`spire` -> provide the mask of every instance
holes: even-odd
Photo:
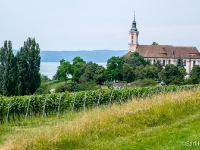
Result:
[[[134,21],[132,23],[132,29],[130,30],[137,31],[135,18],[135,10],[134,13]]]

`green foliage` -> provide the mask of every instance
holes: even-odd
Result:
[[[146,78],[143,80],[142,81],[141,86],[144,87],[150,86],[154,86],[158,83],[156,81],[151,78],[150,79]]]
[[[167,92],[171,92],[179,90],[184,90],[193,88],[196,86],[182,86],[178,87],[174,86],[167,86],[153,87],[133,88],[115,89],[111,89],[101,90],[103,89],[95,90],[89,90],[94,88],[95,83],[86,82],[86,83],[79,85],[80,90],[86,89],[90,91],[85,91],[70,93],[68,92],[42,95],[22,96],[4,97],[0,97],[0,116],[1,122],[6,122],[6,116],[9,115],[7,119],[11,121],[11,117],[13,117],[13,121],[16,121],[17,118],[20,119],[20,117],[27,115],[27,107],[29,103],[28,117],[30,117],[33,115],[37,116],[42,114],[40,113],[45,111],[45,115],[52,114],[58,114],[58,107],[60,106],[59,112],[61,113],[72,108],[70,107],[74,105],[74,109],[79,110],[85,107],[93,107],[98,105],[109,104],[114,102],[116,103],[120,103],[128,100],[132,97],[147,97],[156,94]],[[153,83],[146,79],[145,84]],[[17,116],[13,115],[17,113]],[[8,112],[9,109],[9,114]]]
[[[159,60],[158,61],[157,60],[155,64],[153,64],[157,69],[159,73],[163,68],[163,66]]]
[[[39,95],[44,94],[48,94],[49,92],[48,91],[44,89],[39,87],[34,94],[38,94]]]
[[[134,72],[135,72],[135,75],[136,79],[142,79],[142,80],[146,78],[149,78],[154,79],[154,80],[158,78],[158,70],[155,66],[151,65],[145,65],[147,66],[140,65],[142,66],[138,66]]]
[[[82,75],[84,70],[84,65],[85,67],[86,63],[83,59],[79,57],[75,57],[73,60],[72,67],[72,80],[76,82],[79,82],[79,80],[81,76]]]
[[[12,45],[11,41],[5,41],[3,46],[0,51],[0,73],[1,71],[0,80],[0,94],[9,96],[17,94],[16,93],[16,89],[17,77],[17,73],[16,58],[15,58],[13,53],[12,52]]]
[[[105,80],[105,76],[104,74],[105,68],[103,66],[99,66],[98,64],[90,62],[89,62],[84,66],[83,71],[83,73],[80,78],[79,81],[81,83],[85,82],[89,82],[93,81],[97,83],[98,84],[102,85]]]
[[[192,68],[192,69],[190,73],[190,77],[193,84],[198,84],[200,81],[200,66],[196,65]]]
[[[46,82],[51,80],[47,77],[49,76],[43,75],[41,75],[41,82]]]
[[[182,83],[184,79],[184,75],[181,69],[178,68],[180,67],[175,66],[172,64],[167,64],[163,70],[159,73],[159,75],[162,81],[163,80],[167,85],[170,84],[181,84],[181,81]]]
[[[96,90],[100,88],[101,87],[97,86],[95,82],[91,81],[92,82],[77,83],[71,83],[63,84],[59,85],[56,89],[56,93],[68,91],[69,92],[76,92],[85,91],[92,90]]]
[[[40,50],[39,45],[40,44],[36,43],[35,39],[28,38],[27,41],[24,42],[24,46],[19,49],[21,50],[17,53],[16,57],[17,59],[18,77],[18,83],[17,91],[18,95],[27,95],[35,93],[36,89],[40,86],[41,80],[39,70],[40,72]]]
[[[102,66],[100,66],[98,65],[95,71],[94,77],[93,77],[95,82],[99,85],[103,85],[104,81],[105,83],[106,78],[104,72],[105,72],[105,68]]]
[[[71,62],[66,61],[63,59],[61,60],[60,61],[60,65],[59,65],[56,73],[58,80],[62,81],[66,81],[68,78],[68,76],[72,74],[72,67],[70,63]]]
[[[155,86],[157,83],[155,80],[146,78],[142,80],[140,79],[137,80],[130,84],[132,85],[129,86],[134,87],[142,87]]]
[[[110,57],[112,58],[108,59],[107,63],[107,67],[105,71],[106,80],[111,81],[116,80],[120,80],[122,79],[122,75],[121,71],[123,63],[122,58],[113,56],[114,57]]]
[[[183,59],[180,57],[177,59],[177,66],[182,67],[184,67]]]
[[[130,67],[131,65],[132,69],[137,69],[135,68],[141,65],[145,65],[144,66],[148,64],[150,64],[150,62],[149,61],[145,61],[143,56],[141,55],[137,52],[133,52],[133,54],[132,52],[128,58],[127,56],[124,60],[126,64],[127,63]]]
[[[122,69],[122,71],[123,81],[127,81],[129,83],[133,81],[134,81],[135,77],[134,71],[133,71],[132,67],[131,67],[126,63],[124,63]]]
[[[154,41],[152,44],[153,45],[160,45]]]
[[[199,128],[200,124],[199,120],[200,106],[199,92],[195,90],[187,92],[179,92],[175,94],[171,93],[165,95],[155,96],[151,98],[147,98],[136,102],[135,100],[119,105],[98,107],[98,109],[90,109],[85,111],[81,111],[77,113],[72,113],[68,111],[62,115],[56,116],[51,116],[41,119],[41,116],[37,117],[33,119],[24,121],[24,119],[19,122],[11,124],[1,125],[0,132],[0,141],[1,149],[82,149],[137,149],[135,150],[144,149],[154,149],[158,150],[163,149],[175,149],[179,150],[194,149],[199,149],[198,143],[194,145],[189,144],[190,139],[199,139],[200,135]],[[27,138],[23,138],[25,134]]]

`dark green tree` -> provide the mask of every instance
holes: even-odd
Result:
[[[158,43],[154,41],[152,44],[153,45],[160,45]]]
[[[167,83],[167,85],[170,84],[181,84],[181,83],[184,79],[184,75],[179,69],[179,67],[175,66],[172,64],[167,64],[159,74],[160,79],[164,81],[166,85]]]
[[[159,60],[158,61],[157,60],[155,64],[153,64],[158,70],[159,73],[163,68],[163,66]]]
[[[135,77],[134,71],[133,71],[132,67],[131,67],[126,63],[124,63],[122,69],[122,71],[123,81],[127,81],[129,83],[133,81],[134,81]]]
[[[86,64],[86,63],[83,59],[79,57],[75,57],[73,60],[72,67],[72,80],[76,82],[79,82],[79,80],[84,71],[84,67]]]
[[[69,78],[67,77],[72,74],[72,64],[71,66],[70,62],[66,61],[63,59],[61,60],[60,61],[60,65],[58,67],[56,74],[58,78],[58,80],[65,81]]]
[[[192,68],[192,69],[190,73],[190,77],[192,81],[193,84],[199,84],[200,82],[200,66],[196,65]]]
[[[97,84],[101,85],[105,82],[106,78],[104,72],[105,72],[105,68],[103,66],[99,65],[98,65],[95,72],[94,76],[94,80]]]
[[[144,66],[148,64],[150,64],[150,62],[145,60],[144,57],[137,52],[133,52],[133,53],[129,55],[129,56],[124,59],[125,63],[127,63],[130,67],[131,65],[132,69],[136,69],[137,66],[144,65]]]
[[[7,40],[6,42],[5,40],[4,45],[0,50],[0,94],[4,95],[3,94],[4,89],[5,91],[4,87],[4,84],[6,76],[5,75],[6,63],[6,59],[8,51]]]
[[[92,62],[88,62],[84,67],[83,69],[83,73],[80,78],[79,81],[80,82],[87,82],[95,80],[94,79],[95,72],[98,65],[98,64]]]
[[[11,96],[12,95],[16,95],[16,91],[17,77],[17,71],[16,58],[15,58],[13,53],[12,50],[12,45],[11,41],[8,41],[7,46],[8,50],[6,60],[5,76],[4,83],[3,87],[4,87],[3,95]]]
[[[142,66],[138,66],[135,70],[134,73],[135,71],[135,75],[136,79],[140,79],[142,80],[146,78],[156,80],[158,77],[158,70],[155,66],[151,65],[145,65],[147,66],[140,65]]]
[[[50,81],[50,80],[47,75],[45,75],[41,74],[41,82],[45,82]]]
[[[122,80],[122,73],[121,71],[123,63],[122,58],[113,56],[114,57],[110,57],[112,58],[108,59],[107,63],[107,67],[105,71],[106,80],[110,81],[117,80]]]
[[[183,60],[180,56],[177,60],[177,66],[185,68],[184,67],[184,65]]]
[[[89,82],[93,81],[97,83],[98,84],[103,84],[104,80],[105,82],[105,77],[104,73],[105,69],[103,66],[99,66],[98,64],[90,62],[88,62],[84,67],[84,71],[82,72],[84,72],[81,76],[79,80],[79,82]]]
[[[28,38],[27,41],[24,42],[24,46],[19,49],[21,50],[17,53],[16,58],[17,56],[18,77],[18,95],[27,95],[35,93],[36,90],[39,86],[41,82],[40,73],[39,74],[40,68],[40,58],[41,60],[40,54],[40,50],[39,45],[40,44],[36,43],[35,39]]]
[[[16,71],[17,67],[16,64],[16,60],[12,51],[12,42],[10,41],[5,41],[3,46],[0,51],[0,69],[1,73],[0,78],[0,85],[1,89],[0,90],[2,95],[10,96],[11,95],[15,95],[15,91],[17,76]]]

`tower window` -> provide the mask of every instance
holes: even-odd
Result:
[[[132,38],[133,40],[133,35]]]

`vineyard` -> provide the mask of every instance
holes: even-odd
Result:
[[[45,117],[49,115],[58,115],[63,113],[67,111],[76,112],[74,111],[84,110],[88,108],[98,107],[101,105],[109,105],[113,103],[117,103],[122,104],[120,103],[133,99],[131,98],[136,98],[136,99],[149,97],[154,95],[163,94],[171,92],[175,92],[187,90],[190,90],[198,86],[195,85],[182,86],[176,86],[170,85],[172,86],[159,86],[153,87],[135,88],[137,87],[131,88],[117,89],[95,90],[93,91],[69,93],[69,92],[62,93],[58,93],[42,95],[20,96],[6,97],[0,96],[0,123],[6,123],[18,121],[22,119],[27,119],[40,116]]]

